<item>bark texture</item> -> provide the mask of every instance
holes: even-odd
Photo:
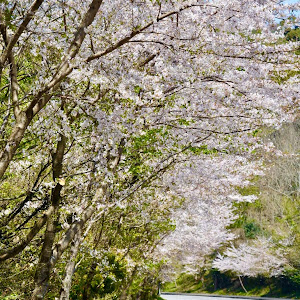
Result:
[[[75,271],[75,267],[77,255],[82,241],[82,230],[79,230],[76,235],[74,239],[73,244],[71,245],[69,261],[68,262],[65,271],[65,277],[62,283],[62,287],[60,296],[59,300],[68,300],[69,298],[72,281],[72,277]]]
[[[61,197],[60,193],[63,186],[58,182],[52,190],[51,199],[51,207],[53,208],[53,212],[47,220],[47,223],[42,250],[39,262],[37,268],[35,276],[35,288],[33,292],[32,299],[43,299],[43,298],[47,291],[50,276],[51,268],[50,263],[50,259],[52,255],[52,247],[54,242],[58,220],[59,205]],[[66,137],[60,134],[60,139],[57,144],[57,148],[56,152],[53,156],[53,181],[57,182],[62,172],[62,166],[65,148],[66,146]]]

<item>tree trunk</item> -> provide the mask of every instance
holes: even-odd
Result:
[[[5,147],[2,151],[0,155],[0,178],[2,178],[10,162],[14,156],[17,149],[31,120],[27,117],[25,113],[21,113],[18,117],[17,123],[13,129],[11,134],[7,141]]]
[[[70,257],[65,270],[65,277],[62,283],[62,288],[59,300],[68,300],[69,298],[70,291],[72,282],[72,277],[74,273],[75,269],[75,265],[78,252],[80,246],[82,241],[82,232],[83,231],[79,230],[76,235],[74,240],[74,244],[71,246]]]
[[[56,228],[58,212],[57,206],[54,210],[54,212],[47,221],[47,225],[46,230],[44,237],[44,241],[42,249],[42,253],[37,268],[35,276],[35,288],[33,292],[32,299],[36,300],[39,299],[43,299],[46,293],[48,288],[48,284],[50,276],[50,260],[52,253],[52,246],[54,242]]]
[[[120,300],[127,300],[127,296],[128,290],[130,287],[134,279],[134,277],[137,271],[137,265],[136,265],[133,270],[131,275],[128,281],[123,289],[123,290],[120,296]]]
[[[86,35],[85,29],[92,23],[102,3],[102,0],[93,0],[80,25],[69,48],[66,56],[63,60],[52,80],[50,82],[46,87],[39,91],[27,108],[26,111],[22,111],[17,118],[17,122],[13,129],[11,134],[4,148],[0,154],[0,179],[2,178],[15,154],[20,142],[24,136],[25,132],[33,117],[47,104],[51,97],[51,93],[47,93],[47,92],[56,90],[60,85],[61,81],[69,74],[72,72],[72,68],[69,63],[70,59],[73,59],[77,54]],[[18,30],[22,33],[33,16],[35,11],[39,8],[43,1],[37,0],[33,5],[29,13],[25,18],[22,24]],[[11,51],[0,58],[0,66],[1,64],[1,58],[3,64],[10,52]],[[15,43],[20,36],[16,35],[12,38],[16,38]]]
[[[248,292],[245,287],[242,281],[241,276],[238,276],[240,284],[241,284],[241,286],[245,292],[245,293],[249,293]]]
[[[53,246],[55,237],[58,220],[59,206],[61,197],[60,193],[63,186],[58,182],[52,190],[51,201],[51,205],[54,211],[49,217],[47,221],[46,231],[45,231],[43,247],[42,248],[40,260],[38,264],[35,276],[35,288],[33,292],[32,299],[43,299],[47,291],[49,279],[50,278],[51,266],[50,260],[52,255],[52,246]],[[56,182],[59,178],[62,172],[62,165],[65,147],[66,145],[66,137],[60,134],[60,139],[57,144],[57,148],[56,152],[53,156],[52,164],[53,172],[53,181]]]
[[[215,292],[218,288],[218,278],[216,274],[214,274],[214,290]]]

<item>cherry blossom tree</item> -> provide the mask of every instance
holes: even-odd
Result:
[[[225,251],[222,256],[220,253],[212,265],[222,271],[232,271],[238,275],[254,277],[259,275],[267,277],[276,277],[280,275],[289,279],[289,272],[297,272],[298,251],[297,242],[299,238],[299,225],[295,211],[295,207],[299,202],[299,140],[298,136],[299,128],[299,119],[294,122],[286,124],[279,129],[274,131],[266,137],[273,145],[276,150],[273,154],[267,153],[264,158],[266,168],[264,176],[259,178],[254,184],[259,190],[258,202],[244,211],[240,213],[241,218],[245,220],[244,225],[249,219],[259,226],[257,232],[251,236],[248,235],[246,240],[242,236],[230,248]]]
[[[185,199],[184,205],[178,210],[174,211],[176,223],[176,230],[165,239],[159,249],[163,253],[177,266],[180,261],[181,271],[192,273],[197,273],[201,267],[207,267],[206,258],[221,247],[236,239],[236,235],[227,228],[236,220],[238,216],[235,212],[234,204],[238,202],[253,202],[257,197],[253,195],[247,196],[243,196],[237,192],[237,187],[247,187],[250,183],[249,179],[257,175],[262,175],[262,171],[259,168],[260,163],[257,161],[250,161],[250,157],[237,154],[233,155],[214,153],[201,157],[194,157],[188,161],[193,161],[193,166],[177,165],[176,174],[173,170],[173,176],[168,175],[166,179],[168,186],[172,186],[169,182],[173,182],[173,192]],[[201,164],[201,169],[197,167]]]
[[[230,154],[251,148],[257,141],[250,133],[263,124],[279,124],[284,120],[290,120],[299,107],[299,88],[296,77],[292,76],[283,84],[273,79],[288,70],[299,69],[299,62],[294,54],[297,43],[278,43],[283,34],[283,28],[274,29],[274,17],[285,12],[287,8],[273,1],[149,1],[81,1],[24,0],[2,2],[0,13],[1,49],[0,64],[1,76],[0,167],[1,189],[1,241],[0,260],[13,259],[34,242],[41,253],[36,256],[35,286],[32,299],[41,299],[46,294],[49,280],[55,266],[65,254],[72,242],[81,244],[91,223],[108,210],[124,203],[137,193],[149,187],[171,168],[182,162],[186,152],[215,151]],[[214,196],[200,199],[219,199],[227,209],[226,198]],[[204,158],[196,166],[199,173],[205,164]],[[225,214],[222,223],[231,218]]]
[[[286,259],[284,258],[284,254],[281,249],[275,249],[271,247],[274,246],[271,241],[264,238],[260,238],[253,241],[251,246],[250,242],[241,244],[238,248],[233,246],[227,249],[224,253],[224,255],[220,255],[213,261],[213,266],[221,271],[232,271],[236,273],[240,276],[245,276],[254,277],[259,275],[272,276],[277,276],[283,273],[284,269],[284,264],[286,263]]]

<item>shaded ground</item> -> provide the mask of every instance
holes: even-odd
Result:
[[[240,285],[238,278],[231,277],[225,274],[215,273],[211,273],[201,278],[196,279],[194,275],[184,274],[180,275],[175,282],[167,283],[162,287],[163,292],[192,293],[222,295],[226,296],[231,295],[251,297],[251,296],[262,297],[289,298],[293,298],[300,299],[300,286],[293,283],[285,277],[271,278],[242,278],[245,287],[247,290],[247,294]]]

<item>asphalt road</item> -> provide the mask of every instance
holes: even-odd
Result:
[[[177,295],[161,294],[161,297],[166,300],[237,300],[241,299],[244,300],[246,299],[239,298],[235,298],[217,297],[202,296],[192,295]]]

